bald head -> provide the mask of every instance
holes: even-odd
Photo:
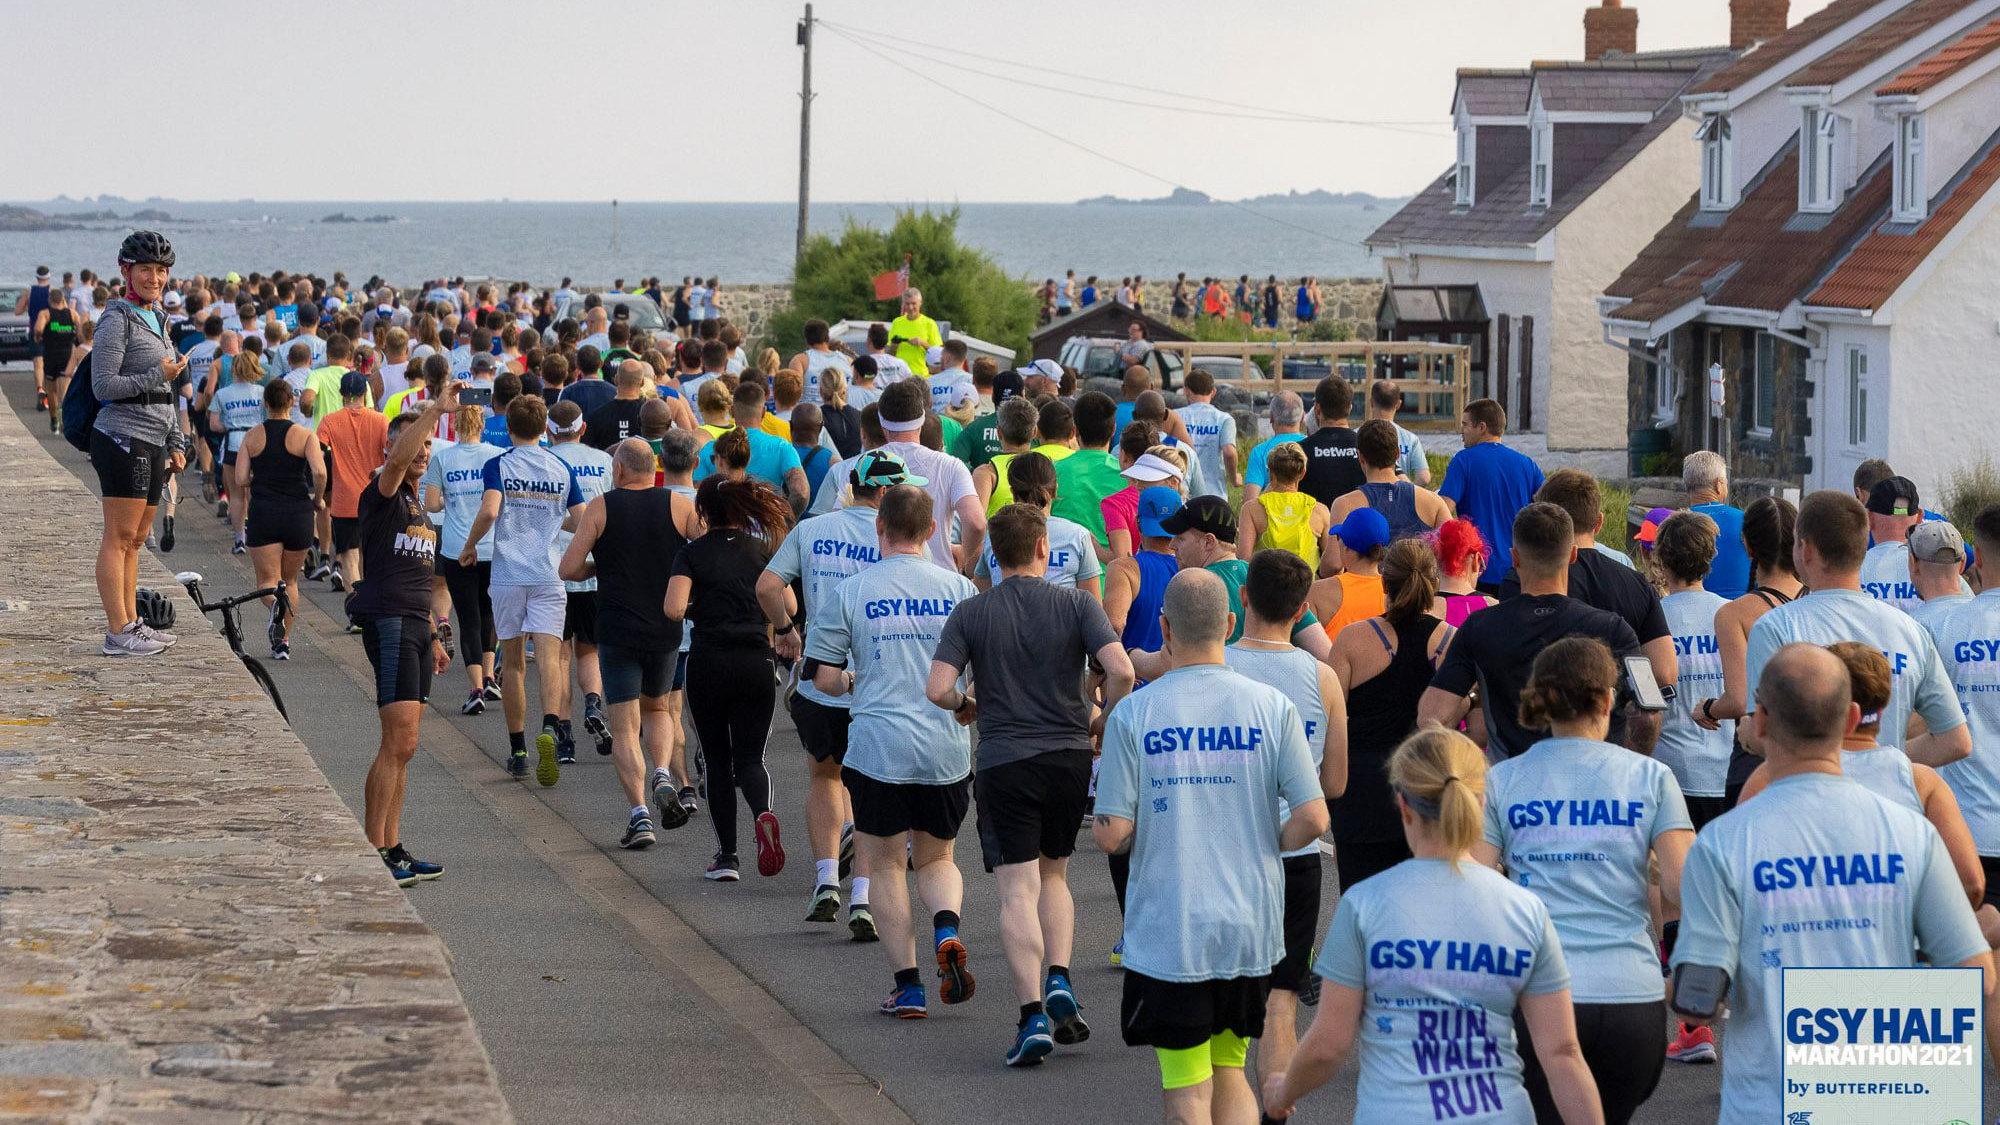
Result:
[[[650,487],[654,481],[657,464],[655,456],[649,443],[642,438],[627,438],[617,444],[611,452],[616,472],[615,486],[622,488]]]
[[[1767,759],[1803,759],[1831,757],[1838,752],[1842,740],[1854,724],[1852,688],[1845,662],[1826,649],[1802,642],[1783,646],[1765,665],[1755,693],[1759,732]]]
[[[1176,652],[1185,655],[1191,650],[1222,645],[1231,631],[1229,595],[1226,586],[1218,576],[1204,569],[1190,568],[1177,573],[1169,583],[1162,600],[1162,613]]]

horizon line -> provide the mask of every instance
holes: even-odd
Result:
[[[402,204],[561,204],[604,205],[610,204],[748,206],[795,205],[796,199],[742,200],[596,198],[592,199],[525,198],[504,197],[417,199],[258,198],[190,198],[150,196],[136,199],[102,192],[128,205],[144,205],[148,203],[231,204],[263,203],[282,204],[336,204],[376,206]],[[816,200],[809,206],[888,206],[937,208],[967,205],[1080,205],[1102,197],[1096,196],[1080,199],[1017,199],[937,201],[931,200]],[[3,205],[60,204],[72,205],[101,204],[98,196],[78,197],[58,197],[33,198],[19,197],[0,199]],[[1336,195],[1365,195],[1372,199],[1387,201],[1412,198],[1408,195],[1381,195],[1359,190],[1308,189]],[[1209,195],[1210,201],[1223,204],[1296,192],[1268,192],[1234,199]],[[1163,200],[1165,196],[1126,197],[1103,193],[1119,200],[1152,202]]]

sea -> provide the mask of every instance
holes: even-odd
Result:
[[[188,202],[149,200],[142,203],[20,201],[53,217],[108,210],[125,217],[142,208],[165,212],[171,220],[97,220],[74,232],[0,232],[0,282],[25,282],[39,265],[110,272],[116,245],[138,224],[161,230],[176,244],[178,274],[292,270],[329,276],[341,270],[355,283],[377,274],[402,285],[437,276],[496,277],[551,285],[566,275],[585,285],[649,276],[717,275],[725,285],[787,281],[795,254],[796,206],[790,203],[308,202]],[[987,252],[1003,269],[1025,278],[1138,273],[1154,280],[1176,275],[1376,276],[1380,267],[1360,243],[1397,205],[1384,203],[1178,204],[1095,203],[815,204],[810,229],[836,237],[848,222],[887,228],[900,206],[958,207],[961,239]],[[323,222],[337,213],[361,222]]]

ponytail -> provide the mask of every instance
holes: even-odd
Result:
[[[1459,857],[1482,838],[1486,765],[1482,752],[1469,739],[1455,731],[1433,728],[1411,735],[1394,751],[1388,769],[1390,784],[1419,818],[1434,824],[1451,856],[1454,871]]]
[[[1400,627],[1411,623],[1432,610],[1440,586],[1441,578],[1436,554],[1418,538],[1405,538],[1392,544],[1380,565],[1380,573],[1387,599],[1383,617],[1393,625]]]
[[[1054,462],[1044,454],[1031,451],[1015,455],[1007,465],[1007,480],[1015,502],[1028,504],[1047,511],[1053,505],[1057,488],[1057,476]]]

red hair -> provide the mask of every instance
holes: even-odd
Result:
[[[1447,520],[1436,529],[1431,538],[1442,570],[1446,576],[1460,576],[1469,572],[1476,573],[1483,570],[1491,554],[1491,549],[1470,519],[1460,517]]]

